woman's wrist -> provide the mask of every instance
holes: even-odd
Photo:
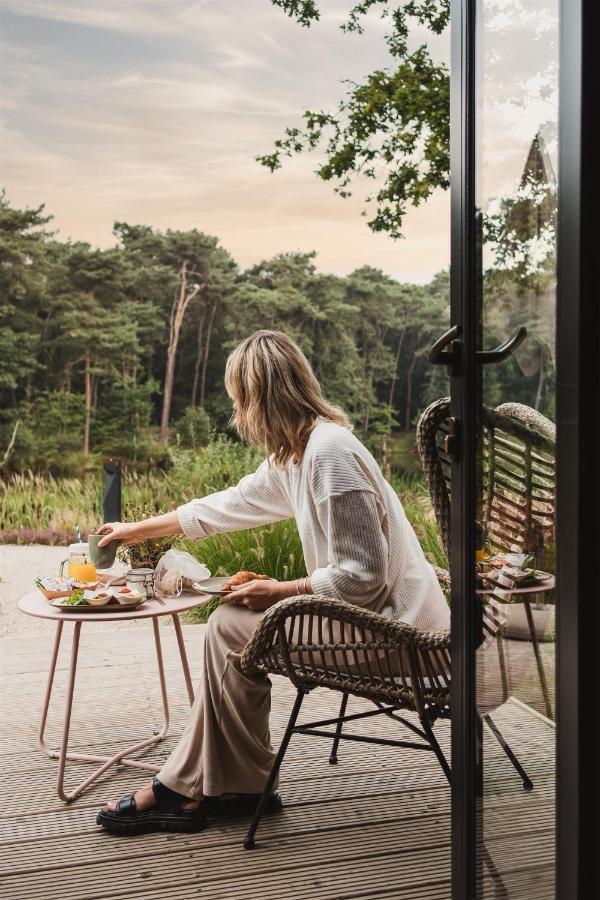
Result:
[[[305,595],[313,592],[310,583],[310,577],[307,576],[296,580],[295,584],[296,588],[296,595]]]

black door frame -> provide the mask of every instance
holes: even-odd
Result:
[[[477,330],[476,290],[475,169],[474,125],[475,107],[475,0],[451,0],[450,170],[451,174],[451,324],[461,327],[461,335],[455,346],[455,365],[451,374],[451,411],[458,424],[457,458],[452,467],[450,568],[452,576],[451,599],[451,650],[452,668],[451,691],[452,718],[451,733],[452,768],[452,898],[456,900],[475,897],[477,852],[476,801],[481,770],[478,749],[478,723],[475,714],[475,652],[478,623],[475,605],[475,571],[476,449],[477,403],[475,354]]]
[[[557,900],[584,900],[597,895],[590,886],[598,883],[597,834],[598,796],[598,745],[593,737],[600,717],[600,647],[600,580],[597,569],[600,545],[600,278],[599,274],[600,154],[595,120],[598,116],[600,19],[598,0],[561,0],[560,49],[557,335],[557,693]],[[475,661],[480,611],[474,600],[477,409],[478,388],[475,355],[477,343],[477,255],[474,122],[475,104],[476,0],[451,0],[451,323],[463,329],[456,347],[459,362],[451,377],[452,412],[459,424],[459,461],[452,466],[451,554],[452,594],[452,899],[465,900],[476,897],[477,835],[477,800],[481,775],[479,725],[475,710]]]
[[[597,569],[600,543],[599,515],[600,511],[600,276],[599,272],[600,148],[598,125],[600,78],[599,50],[600,17],[598,0],[561,0],[559,185],[558,196],[557,391],[557,629],[557,900],[583,900],[600,895],[598,868],[599,831],[597,821],[599,805],[597,736],[600,702],[599,632],[600,628],[600,580]]]

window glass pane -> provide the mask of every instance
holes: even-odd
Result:
[[[512,355],[500,363],[481,367],[481,394],[479,517],[482,548],[478,565],[481,570],[479,601],[485,606],[484,622],[491,621],[492,633],[485,632],[477,657],[477,707],[482,720],[483,785],[479,811],[480,896],[533,899],[554,897],[554,752],[555,610],[551,579],[542,580],[541,571],[551,577],[554,567],[555,262],[558,83],[558,3],[554,0],[479,0],[477,46],[476,176],[478,217],[481,236],[481,311],[480,350],[496,347],[524,328],[528,334]]]

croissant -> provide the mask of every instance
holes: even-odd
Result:
[[[223,586],[223,590],[230,590],[234,586],[242,585],[254,580],[268,580],[269,576],[262,574],[258,574],[251,571],[241,570],[225,582]]]

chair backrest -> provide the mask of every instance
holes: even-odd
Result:
[[[483,408],[481,415],[482,497],[479,517],[486,530],[488,539],[495,550],[507,550],[516,545],[523,552],[535,554],[537,565],[553,569],[555,494],[555,427],[552,422],[533,409],[518,403],[506,403],[493,410]],[[450,412],[450,398],[442,398],[429,406],[422,415],[417,427],[417,444],[442,540],[447,554],[450,550],[450,461],[444,447]]]

